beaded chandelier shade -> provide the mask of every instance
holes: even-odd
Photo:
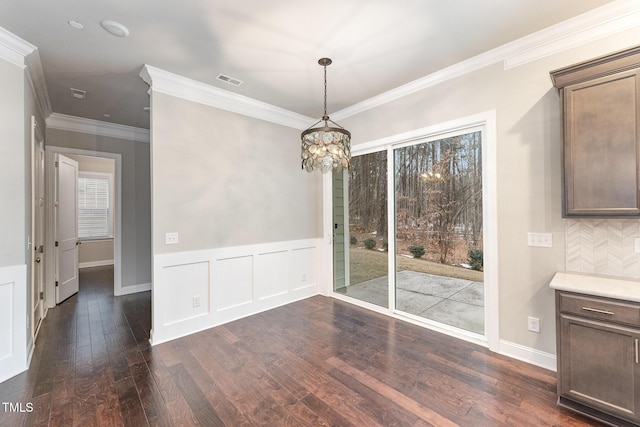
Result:
[[[324,116],[310,128],[301,133],[302,147],[301,156],[302,164],[302,168],[309,172],[319,169],[324,173],[331,171],[333,169],[339,172],[349,167],[350,159],[350,143],[351,133],[328,118],[327,111],[327,85],[326,68],[333,62],[328,58],[321,58],[318,62],[324,69]],[[323,121],[325,126],[314,127]]]

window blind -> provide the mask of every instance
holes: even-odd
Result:
[[[110,186],[109,177],[94,177],[80,176],[78,179],[77,191],[78,215],[78,236],[80,239],[95,238],[106,238],[110,237],[110,197],[109,190]]]

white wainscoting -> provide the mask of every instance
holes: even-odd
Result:
[[[318,294],[318,251],[319,239],[292,241],[156,255],[154,259],[153,298],[152,304],[153,320],[151,343],[155,345]]]
[[[28,369],[27,352],[27,282],[26,278],[27,274],[26,264],[0,268],[0,383]]]

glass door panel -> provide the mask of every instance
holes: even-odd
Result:
[[[482,174],[481,131],[476,131],[394,149],[395,223],[396,268],[395,283],[395,310],[476,333],[484,335],[484,289],[482,267]]]
[[[382,151],[353,157],[348,171],[343,174],[334,174],[333,184],[334,224],[334,291],[370,303],[387,308],[389,304],[388,249],[387,186],[387,151]],[[349,231],[344,233],[340,229]]]

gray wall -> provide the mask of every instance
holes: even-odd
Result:
[[[122,209],[122,288],[151,282],[151,231],[149,147],[149,143],[137,142],[115,138],[48,128],[45,139],[46,145],[121,154],[122,158],[122,191],[121,195]]]
[[[26,264],[27,206],[27,178],[26,161],[27,155],[24,123],[26,119],[25,108],[25,82],[23,69],[0,59],[0,86],[2,94],[0,98],[0,200],[2,204],[0,211],[1,242],[0,247],[0,267]]]
[[[321,237],[321,205],[322,201],[321,174],[309,174],[300,169],[300,131],[167,95],[152,92],[152,161],[154,245],[154,255],[166,253]],[[165,245],[166,232],[179,232],[179,245]]]
[[[340,121],[352,132],[354,145],[495,109],[497,117],[497,186],[498,262],[500,339],[555,354],[554,294],[547,286],[554,273],[565,268],[565,228],[561,213],[561,115],[558,92],[552,85],[548,71],[628,47],[637,42],[637,34],[628,32],[506,71],[500,62]],[[553,232],[553,248],[547,249],[527,246],[527,232]],[[527,317],[531,315],[541,318],[541,334],[527,332]]]

